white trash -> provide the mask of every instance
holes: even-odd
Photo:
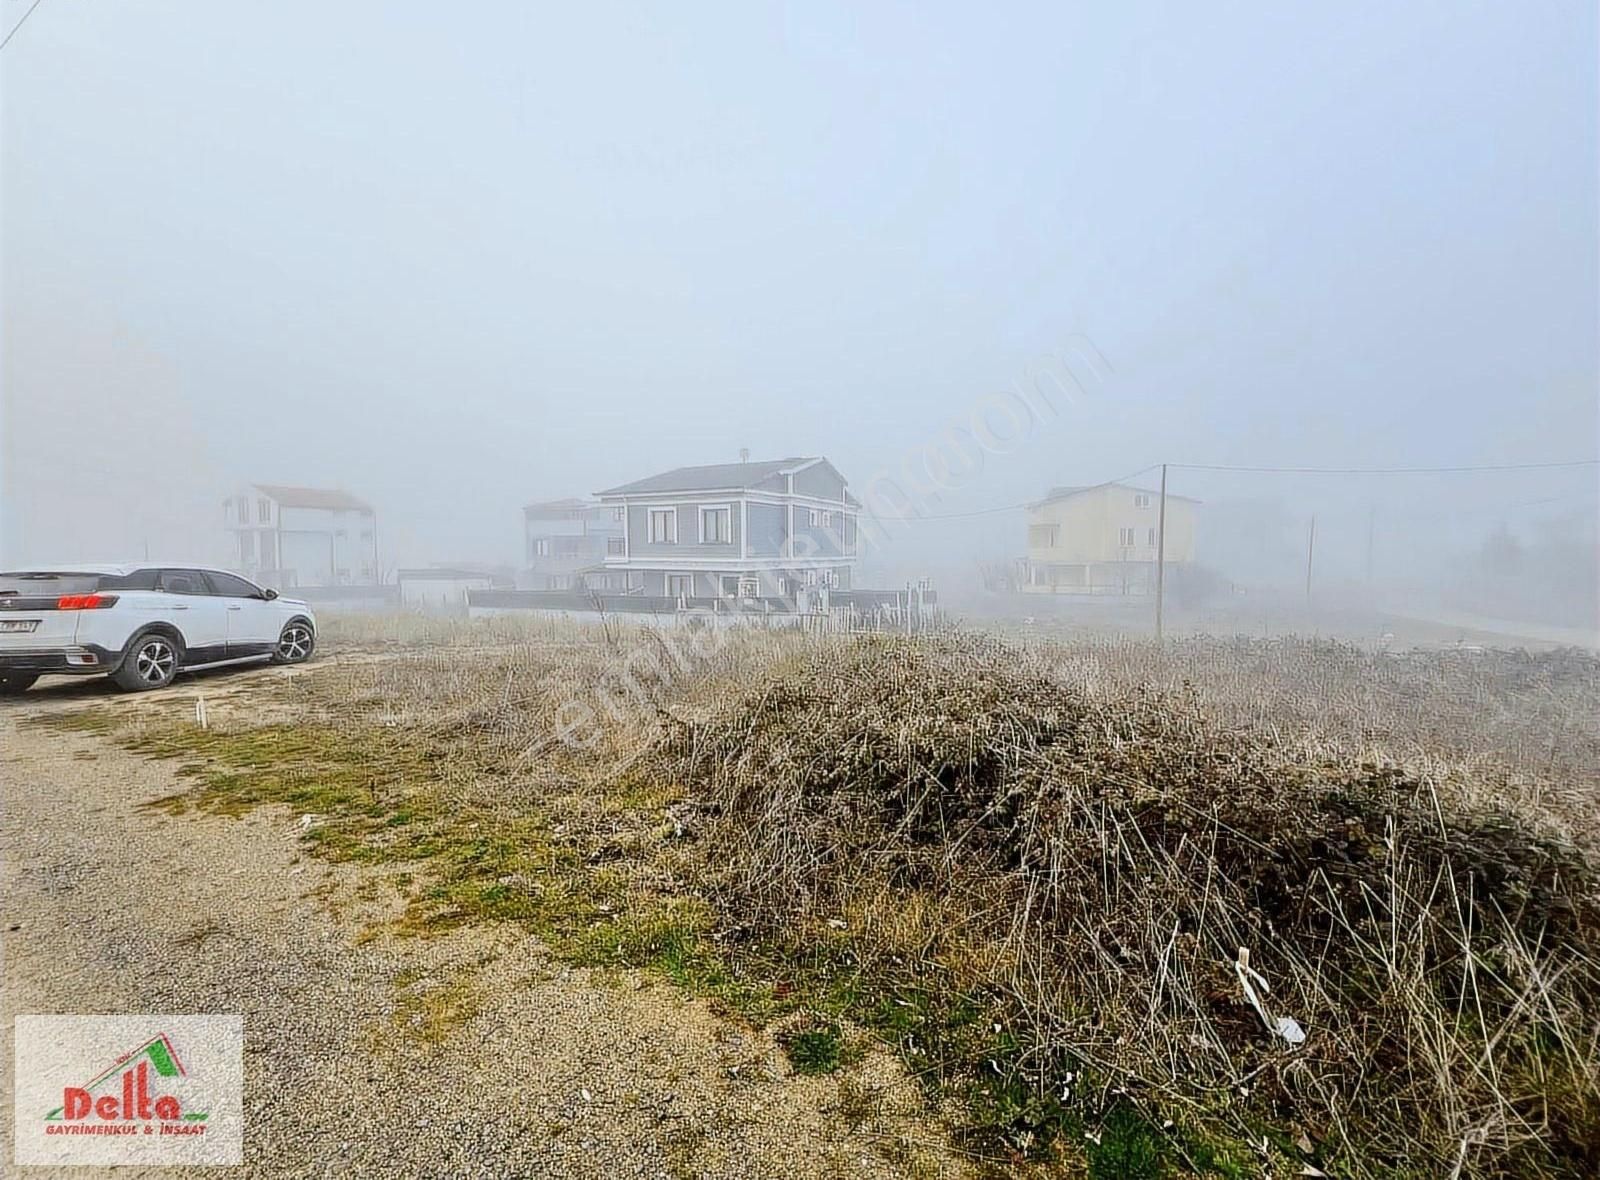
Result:
[[[1261,1017],[1266,1028],[1292,1046],[1298,1046],[1306,1040],[1307,1034],[1299,1023],[1291,1017],[1281,1016],[1275,1019],[1268,1012],[1254,985],[1258,985],[1262,994],[1270,993],[1270,988],[1265,978],[1249,965],[1250,953],[1248,949],[1241,947],[1234,965],[1236,974],[1246,999]]]

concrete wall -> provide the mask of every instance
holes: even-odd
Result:
[[[490,578],[478,578],[446,579],[428,578],[410,579],[402,578],[399,583],[400,596],[402,605],[421,609],[465,609],[467,591],[487,589],[491,586]]]

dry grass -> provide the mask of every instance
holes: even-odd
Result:
[[[869,977],[981,1004],[996,1033],[985,1126],[1026,1147],[1070,1127],[1175,1121],[1164,1154],[1196,1165],[1206,1146],[1308,1134],[1321,1161],[1340,1175],[1595,1174],[1600,1140],[1600,977],[1590,956],[1600,929],[1593,846],[1569,840],[1570,822],[1538,820],[1534,803],[1553,794],[1523,776],[1516,752],[1479,750],[1474,768],[1496,773],[1487,793],[1429,750],[1426,770],[1351,756],[1384,721],[1350,739],[1285,711],[1272,727],[1262,723],[1272,685],[1212,693],[1140,687],[1136,651],[1108,671],[1101,651],[1093,682],[1064,683],[1056,650],[1043,661],[976,639],[913,642],[871,639],[838,644],[773,668],[714,715],[676,731],[663,764],[688,781],[707,816],[708,862],[722,910],[753,938],[800,938],[831,920],[861,930],[853,945]],[[1257,653],[1227,645],[1212,652],[1291,681],[1290,661],[1315,669],[1318,696],[1336,696],[1339,679],[1317,664],[1354,658],[1339,648]],[[1288,1046],[1248,1003],[1232,963],[1242,946],[1271,984],[1270,1017],[1292,1016],[1311,1033],[1303,1046]],[[1148,680],[1184,680],[1173,663],[1198,664],[1199,652],[1178,650]],[[1593,662],[1572,666],[1578,695],[1594,696]],[[958,1073],[972,1064],[956,1059],[931,1068]],[[1514,714],[1521,683],[1500,699]]]
[[[807,1068],[825,1068],[861,1028],[894,1044],[984,1159],[1076,1158],[1098,1176],[1293,1174],[1308,1161],[1338,1176],[1590,1176],[1600,1173],[1600,912],[1594,852],[1600,827],[1600,661],[1577,655],[1374,654],[1335,644],[1288,641],[1046,644],[1018,649],[972,635],[913,640],[743,633],[704,642],[544,623],[338,620],[323,633],[330,651],[387,651],[385,659],[339,656],[285,686],[296,712],[319,731],[324,783],[350,781],[351,824],[327,823],[329,852],[411,860],[425,917],[526,920],[580,960],[650,967],[757,1018],[793,1018]],[[250,806],[306,778],[273,772],[267,744],[241,733],[225,752],[211,731],[206,805]],[[581,749],[556,740],[564,708],[620,681],[634,687]],[[1247,1002],[1233,964],[1241,946],[1271,986],[1266,1011],[1304,1025],[1305,1043],[1288,1045]],[[400,806],[422,818],[397,829],[380,813]],[[249,775],[217,769],[228,757],[249,761]]]

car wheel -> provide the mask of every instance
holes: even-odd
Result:
[[[142,691],[165,687],[174,679],[181,663],[181,653],[179,643],[169,635],[161,632],[147,632],[136,637],[129,646],[126,656],[112,678],[117,686],[127,691]]]
[[[314,649],[315,641],[314,631],[309,623],[300,619],[294,619],[283,628],[273,654],[273,662],[279,664],[291,664],[303,662],[309,659]]]
[[[0,673],[0,695],[10,695],[21,694],[31,687],[38,678],[38,674],[13,672],[14,673]]]

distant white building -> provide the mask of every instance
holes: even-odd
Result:
[[[604,572],[605,559],[624,552],[622,510],[591,500],[570,498],[529,504],[524,508],[525,568],[519,581],[527,590],[621,589],[626,587],[626,578]]]
[[[400,569],[396,574],[401,604],[410,608],[433,611],[466,611],[468,591],[491,589],[494,585],[494,577],[487,572],[445,567],[433,567],[422,569]]]
[[[278,588],[373,584],[381,581],[375,513],[370,505],[345,491],[274,485],[252,484],[224,501],[224,524],[234,538],[232,560],[238,570],[258,582]]]

